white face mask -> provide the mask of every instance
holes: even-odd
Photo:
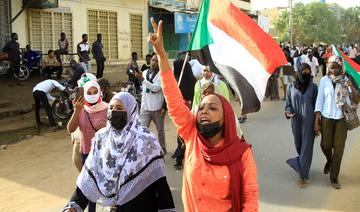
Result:
[[[97,103],[100,97],[100,93],[96,93],[98,94],[91,95],[85,94],[84,97],[87,102],[91,104],[93,104]]]

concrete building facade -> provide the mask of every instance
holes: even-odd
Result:
[[[19,36],[19,42],[22,48],[27,44],[31,44],[34,50],[45,52],[50,49],[58,49],[57,43],[61,32],[65,32],[70,43],[70,52],[76,52],[76,46],[81,40],[82,34],[88,34],[90,44],[95,41],[97,33],[102,33],[103,37],[104,49],[105,54],[108,59],[121,60],[129,60],[131,52],[136,51],[141,57],[148,52],[148,46],[145,39],[148,33],[148,8],[146,0],[58,0],[58,7],[46,9],[30,8],[26,8],[14,21],[11,25],[11,31],[16,32]],[[11,18],[14,18],[21,10],[24,6],[23,0],[11,0]]]

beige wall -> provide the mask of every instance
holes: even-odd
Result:
[[[20,14],[20,15],[12,24],[12,32],[14,32],[18,34],[19,41],[18,39],[18,41],[20,45],[20,48],[25,48],[28,42],[27,19],[26,11],[25,11]],[[22,0],[11,0],[11,7],[12,18],[16,16],[18,12],[22,9]]]
[[[142,14],[143,18],[143,55],[146,55],[148,51],[148,46],[145,38],[148,33],[148,15],[147,0],[71,0],[59,0],[59,7],[51,10],[68,11],[72,12],[73,22],[73,52],[76,52],[76,46],[81,40],[81,35],[88,32],[87,10],[90,9],[103,10],[117,12],[118,18],[118,54],[120,60],[129,60],[131,52],[130,35],[129,14],[133,13],[136,14]],[[21,47],[25,47],[29,40],[28,34],[27,14],[25,10],[12,25],[13,31],[18,33]],[[12,0],[12,15],[15,16],[22,6],[22,0]]]
[[[130,35],[129,14],[133,13],[138,14],[142,14],[143,18],[143,34],[144,38],[143,47],[143,56],[148,52],[146,41],[145,39],[148,32],[147,15],[147,5],[145,0],[131,0],[127,1],[111,0],[89,0],[75,1],[68,0],[68,1],[59,1],[59,7],[67,7],[71,10],[73,17],[73,33],[74,51],[76,51],[76,44],[81,41],[81,34],[88,33],[87,18],[87,10],[90,9],[103,10],[117,12],[118,16],[118,51],[120,60],[129,60],[131,52]]]

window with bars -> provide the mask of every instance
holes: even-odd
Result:
[[[41,51],[46,54],[49,49],[58,50],[58,41],[60,38],[60,33],[64,32],[69,43],[69,50],[71,53],[73,44],[72,41],[72,15],[70,12],[66,12],[46,11],[42,10],[31,9],[28,14],[29,20],[30,38],[30,42],[32,49],[36,50]]]
[[[1,0],[0,3],[0,27],[0,50],[5,46],[6,42],[10,40],[11,26],[10,21],[11,23],[11,10],[10,3],[12,3],[8,0]]]
[[[143,30],[142,21],[142,15],[136,14],[130,14],[130,28],[131,48],[131,52],[137,52],[139,58],[143,58],[143,35],[142,28]]]
[[[89,43],[93,43],[97,38],[97,34],[100,33],[102,34],[102,42],[104,47],[103,51],[106,58],[111,59],[118,59],[118,38],[117,13],[108,11],[96,10],[88,10],[88,29],[89,33],[88,35],[89,39]]]

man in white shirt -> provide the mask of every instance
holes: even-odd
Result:
[[[54,80],[49,79],[41,82],[36,85],[33,89],[33,96],[35,103],[35,112],[36,126],[40,126],[41,122],[40,121],[40,103],[42,104],[46,111],[48,117],[49,123],[49,124],[53,130],[56,130],[57,128],[52,112],[51,106],[48,101],[54,101],[55,99],[50,93],[56,88],[62,91],[66,88],[65,87],[61,85],[61,84]]]
[[[358,53],[356,48],[355,48],[353,44],[352,43],[349,49],[349,56],[352,60],[356,60],[355,59]]]
[[[155,54],[151,60],[150,65],[150,69],[146,70],[142,73],[141,71],[136,71],[135,74],[136,78],[142,81],[142,94],[140,116],[140,121],[142,126],[149,127],[152,120],[157,128],[159,142],[164,152],[166,153],[165,135],[164,128],[164,117],[165,113],[164,104],[164,96],[161,87],[160,79],[160,75],[157,56]]]
[[[309,48],[306,55],[302,55],[301,58],[301,63],[306,63],[310,65],[311,69],[311,74],[313,77],[317,76],[317,68],[319,65],[318,59],[314,56],[314,50],[310,48]]]
[[[334,55],[328,59],[328,74],[321,78],[318,89],[318,94],[315,106],[315,127],[314,131],[318,136],[321,132],[321,148],[327,160],[324,169],[324,173],[326,174],[330,173],[330,181],[332,186],[336,189],[340,189],[340,184],[338,180],[341,162],[343,154],[348,131],[342,109],[342,105],[347,104],[352,98],[352,103],[357,104],[359,103],[359,97],[356,90],[349,79],[345,76],[343,69],[343,62],[338,56]]]

